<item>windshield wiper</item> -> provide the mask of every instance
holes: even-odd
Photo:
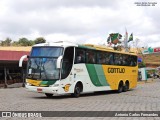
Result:
[[[46,72],[44,65],[43,64],[43,68],[46,79],[48,79]]]
[[[48,79],[45,68],[44,65],[45,67],[45,62],[43,62],[43,58],[41,58],[40,67],[40,80],[42,77],[42,72],[41,68],[43,68],[43,71],[46,79]]]

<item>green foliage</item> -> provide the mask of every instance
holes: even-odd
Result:
[[[11,42],[13,41],[9,38],[6,38],[6,40],[1,40],[0,45],[1,46],[32,46],[36,44],[43,43],[47,42],[46,41],[43,37],[39,37],[34,40],[28,40],[27,38],[23,37],[24,38],[21,38],[17,41],[15,41]]]
[[[138,68],[141,68],[146,67],[146,64],[143,62],[139,63],[138,64]]]
[[[151,78],[151,75],[147,73],[147,78]]]
[[[31,46],[32,45],[30,41],[26,38],[20,38],[18,42],[19,45],[22,46]]]
[[[5,38],[7,39],[3,41],[1,41],[0,45],[3,46],[10,46],[11,45],[11,41],[13,41],[9,38]]]
[[[44,43],[47,41],[42,37],[37,37],[39,38],[36,38],[34,42],[36,43],[34,44]]]
[[[12,46],[20,46],[19,43],[20,42],[14,41],[12,44]]]
[[[35,41],[31,40],[28,42],[30,42],[30,46],[31,46],[35,45]]]

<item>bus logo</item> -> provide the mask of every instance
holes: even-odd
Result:
[[[66,84],[63,88],[65,92],[68,92],[69,90],[69,86],[70,88],[71,84]]]
[[[125,68],[108,68],[108,73],[125,73]]]
[[[11,112],[2,112],[2,117],[11,117]]]

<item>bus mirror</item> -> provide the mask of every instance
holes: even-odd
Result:
[[[22,64],[25,58],[28,58],[30,56],[24,55],[20,58],[19,63],[19,67],[22,67]]]
[[[57,66],[56,64],[58,70],[59,69],[61,68],[61,64],[62,56],[59,56],[57,60]]]

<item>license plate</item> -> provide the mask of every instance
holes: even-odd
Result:
[[[37,88],[37,92],[42,92],[42,88]]]

